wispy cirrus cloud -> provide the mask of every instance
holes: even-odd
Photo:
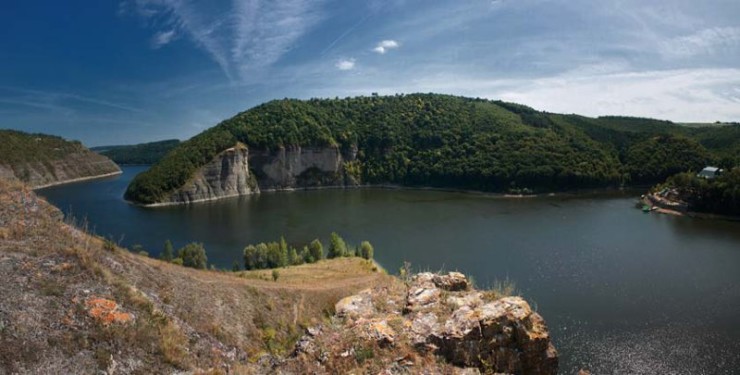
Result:
[[[380,42],[379,42],[373,50],[375,52],[379,54],[384,54],[388,52],[390,50],[398,48],[400,46],[398,42],[394,40],[384,40]]]
[[[701,30],[689,35],[672,38],[664,42],[661,47],[661,51],[664,55],[676,57],[690,57],[699,55],[712,54],[720,51],[724,49],[730,49],[740,45],[740,27],[715,27]]]
[[[174,40],[176,36],[176,30],[166,30],[168,31],[163,31],[156,33],[152,39],[151,44],[152,44],[152,48],[157,49],[162,47],[168,44]]]
[[[204,1],[200,2],[180,0],[132,0],[127,2],[134,7],[137,16],[150,20],[149,24],[158,29],[153,39],[153,46],[160,47],[168,43],[179,33],[187,36],[196,46],[205,51],[231,81],[248,81],[257,72],[274,64],[287,52],[293,48],[296,42],[322,20],[323,14],[320,10],[323,1],[296,0],[271,1],[267,0],[234,0],[227,4]]]

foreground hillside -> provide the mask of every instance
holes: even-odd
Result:
[[[461,373],[466,366],[469,374],[479,370],[520,374],[554,374],[557,370],[557,357],[542,319],[522,298],[474,290],[461,274],[438,275],[424,274],[403,281],[378,271],[371,262],[357,258],[343,258],[280,269],[280,278],[274,282],[267,271],[230,272],[197,270],[131,253],[86,233],[83,226],[66,225],[59,210],[45,202],[19,182],[0,179],[0,300],[0,374],[95,373],[119,374],[230,373],[238,374],[371,373]]]
[[[383,184],[467,189],[511,193],[522,193],[654,183],[678,172],[700,169],[710,161],[734,162],[740,149],[740,126],[690,128],[663,121],[614,117],[594,119],[580,116],[544,113],[517,104],[432,94],[415,94],[384,97],[378,96],[340,99],[280,100],[269,102],[239,114],[181,144],[148,171],[136,177],[126,192],[127,199],[144,204],[191,202],[282,189]]]
[[[11,130],[0,130],[0,178],[16,178],[35,188],[80,180],[122,173],[116,164],[106,157],[90,151],[77,141],[68,141],[60,137],[41,134],[32,134]]]
[[[180,141],[176,139],[167,140],[130,145],[119,145],[92,147],[91,150],[99,153],[109,158],[119,165],[146,165],[153,164],[164,158],[167,153],[175,147],[179,145]]]

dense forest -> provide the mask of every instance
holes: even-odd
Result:
[[[653,190],[660,190],[666,188],[673,189],[677,189],[681,199],[687,202],[691,211],[709,213],[713,213],[737,216],[740,216],[740,166],[724,173],[718,177],[713,179],[708,179],[699,177],[694,173],[682,173],[672,176],[663,184],[657,186]]]
[[[550,114],[517,104],[436,94],[407,95],[298,100],[288,99],[271,101],[239,114],[181,144],[148,171],[135,177],[126,193],[127,199],[142,203],[155,203],[185,183],[197,169],[223,150],[241,142],[253,148],[272,149],[284,146],[336,146],[346,153],[357,148],[357,160],[345,166],[365,184],[391,183],[409,186],[431,186],[499,192],[522,193],[656,183],[677,172],[699,169],[708,163],[730,166],[737,164],[740,147],[740,126],[686,127],[665,121],[624,117],[591,118],[575,115]]]
[[[141,164],[147,165],[156,163],[165,157],[168,152],[179,145],[180,141],[176,139],[131,145],[101,146],[90,149],[108,157],[118,164],[130,165]]]

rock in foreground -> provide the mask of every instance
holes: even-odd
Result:
[[[428,273],[417,274],[404,286],[396,288],[368,289],[339,301],[336,306],[336,313],[330,324],[310,328],[296,347],[294,358],[289,361],[283,369],[323,373],[354,372],[389,374],[414,373],[485,373],[520,374],[557,374],[558,354],[551,342],[545,322],[521,297],[499,297],[494,293],[473,290],[463,274],[452,272],[444,275]]]

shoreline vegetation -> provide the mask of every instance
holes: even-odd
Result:
[[[334,232],[330,235],[330,244],[325,250],[323,243],[317,238],[307,244],[289,244],[283,236],[277,241],[247,245],[242,252],[242,262],[235,260],[232,265],[231,271],[235,272],[261,270],[273,270],[273,278],[275,282],[280,275],[275,270],[287,267],[316,263],[322,260],[340,258],[361,258],[371,263],[373,272],[385,272],[384,268],[374,260],[374,248],[369,241],[363,241],[358,245],[350,245],[338,234]],[[166,240],[162,251],[157,258],[168,263],[196,269],[209,269],[207,252],[202,243],[192,242],[175,251],[171,240]],[[131,252],[150,257],[149,253],[141,245],[135,244],[131,248]],[[104,243],[104,248],[113,251],[117,246],[113,240],[107,239]],[[216,270],[216,266],[210,263],[210,269]]]

